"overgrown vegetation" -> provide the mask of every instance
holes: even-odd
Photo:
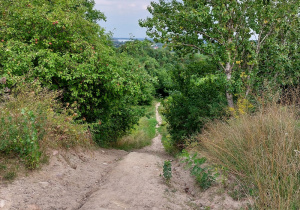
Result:
[[[174,145],[181,149],[185,148],[185,141],[193,135],[201,131],[205,123],[206,123],[213,119],[221,118],[225,114],[226,100],[224,85],[225,87],[225,79],[220,75],[212,74],[215,70],[216,66],[212,65],[206,57],[198,55],[187,55],[184,60],[173,69],[172,75],[174,86],[175,86],[169,97],[163,102],[164,108],[163,115],[164,115],[168,124],[168,130],[171,136],[172,141]]]
[[[244,191],[255,197],[255,204],[258,209],[300,209],[300,178],[299,174],[300,168],[300,157],[299,153],[300,147],[299,107],[295,105],[281,105],[273,103],[262,107],[254,114],[247,114],[241,115],[237,118],[231,119],[225,122],[216,122],[209,124],[202,134],[198,136],[199,142],[203,150],[207,152],[212,159],[226,168],[240,180],[243,185]]]
[[[168,48],[158,49],[153,49],[152,47],[153,43],[147,40],[141,41],[133,40],[135,41],[128,42],[121,46],[118,50],[119,52],[127,54],[135,58],[139,61],[141,66],[145,69],[152,79],[152,82],[155,88],[155,94],[157,98],[164,97],[168,96],[173,89],[174,91],[174,84],[172,76],[172,72],[175,67],[179,61],[179,57],[176,53],[172,52]]]
[[[21,82],[15,87],[10,95],[6,95],[5,100],[1,102],[0,109],[0,156],[4,155],[8,158],[13,156],[18,158],[21,164],[23,164],[29,169],[38,168],[46,153],[49,148],[72,148],[79,146],[90,148],[93,144],[91,135],[88,131],[87,125],[74,123],[74,119],[77,115],[77,110],[75,105],[68,105],[64,108],[57,98],[61,97],[61,93],[57,91],[50,91],[45,88],[42,88],[38,82],[34,82],[30,84]],[[0,158],[0,163],[3,169],[9,167],[5,162],[5,158]],[[9,173],[6,170],[0,170]]]
[[[194,53],[199,52],[209,57],[219,70],[215,73],[221,74],[226,81],[225,90],[228,107],[234,108],[234,94],[248,95],[254,87],[259,79],[259,75],[263,75],[276,83],[282,83],[291,84],[299,82],[299,72],[295,71],[299,66],[299,61],[297,53],[298,48],[295,44],[295,40],[299,40],[299,0],[256,1],[248,0],[239,1],[235,0],[215,1],[200,0],[170,1],[162,0],[158,2],[152,2],[148,9],[151,17],[139,21],[140,26],[147,28],[147,35],[159,42],[166,43],[177,51],[184,55],[190,52]],[[275,73],[276,77],[273,78],[262,72]],[[269,60],[277,61],[271,64],[270,65]],[[278,61],[282,61],[284,65],[281,65]],[[280,75],[289,76],[287,78]]]
[[[252,94],[264,93],[266,80],[273,90],[282,89],[299,84],[299,49],[297,40],[299,40],[299,1],[295,0],[287,1],[283,0],[275,1],[254,1],[250,0],[240,1],[212,1],[200,0],[170,1],[162,0],[158,2],[152,2],[148,9],[151,17],[139,21],[140,26],[147,28],[147,35],[158,42],[164,43],[177,54],[179,58],[171,72],[174,85],[171,91],[171,96],[166,103],[166,115],[173,144],[182,149],[186,140],[201,131],[203,125],[213,119],[224,117],[224,108],[230,108],[231,115],[235,110],[237,101],[249,100]]]
[[[160,116],[161,114],[162,122],[158,129],[157,129],[160,134],[161,134],[162,138],[162,140],[161,140],[165,150],[167,153],[173,156],[174,156],[181,152],[178,149],[173,143],[171,136],[169,133],[168,128],[168,122],[167,124],[164,114],[163,116],[164,111],[164,107],[163,104],[161,104],[158,109]]]
[[[238,184],[231,193],[236,198],[247,195],[254,196],[257,209],[300,209],[300,139],[299,102],[287,104],[287,99],[280,98],[273,103],[267,103],[276,97],[275,92],[281,95],[288,94],[290,99],[295,95],[289,88],[299,85],[299,1],[251,1],[213,1],[197,0],[152,2],[148,9],[153,17],[140,21],[140,25],[148,29],[148,35],[165,45],[163,49],[153,50],[150,41],[136,41],[128,42],[117,49],[112,47],[111,37],[95,22],[106,19],[101,12],[93,9],[95,2],[91,0],[42,0],[36,1],[0,0],[0,177],[9,180],[13,179],[23,164],[29,169],[37,168],[44,161],[49,148],[73,148],[77,146],[90,147],[96,143],[101,146],[113,146],[121,149],[130,150],[149,145],[154,136],[156,123],[154,107],[150,106],[155,96],[163,99],[164,124],[158,129],[162,136],[162,140],[167,152],[174,154],[185,148],[191,142],[199,140],[199,150],[222,169],[236,177]],[[184,153],[186,162],[201,188],[206,189],[215,182],[217,174],[205,165],[206,159]],[[168,182],[172,175],[170,162],[166,161],[164,165],[164,177]],[[263,96],[268,91],[268,95],[262,103],[253,96]]]
[[[156,120],[153,116],[152,108],[144,107],[151,104],[155,93],[154,82],[156,78],[150,75],[143,63],[132,54],[137,53],[132,49],[129,53],[118,51],[112,47],[110,36],[96,22],[105,19],[104,14],[94,9],[95,2],[91,0],[67,1],[4,1],[0,1],[0,24],[2,28],[0,32],[0,86],[1,132],[0,151],[4,158],[15,156],[19,159],[16,163],[25,164],[27,168],[33,169],[39,166],[48,148],[71,148],[79,145],[84,146],[93,145],[91,139],[99,145],[104,146],[118,145],[121,149],[128,149],[139,148],[149,144],[155,135]],[[8,165],[5,163],[5,173],[10,173]]]
[[[148,9],[152,17],[140,21],[141,26],[147,28],[147,34],[156,41],[166,43],[180,56],[171,73],[173,84],[170,95],[164,102],[165,108],[164,112],[171,137],[170,142],[179,149],[185,148],[189,143],[198,139],[201,146],[200,151],[228,172],[236,177],[240,185],[233,193],[236,198],[242,195],[254,196],[257,209],[300,209],[299,176],[300,159],[299,152],[299,103],[286,105],[286,99],[275,100],[275,103],[269,103],[270,99],[276,98],[276,93],[281,96],[287,93],[291,99],[294,93],[289,90],[299,85],[299,49],[297,40],[299,40],[299,1],[207,1],[203,0],[195,1],[162,1],[152,2]],[[258,95],[262,97],[267,91],[268,95],[262,103],[254,97]],[[197,164],[191,160],[188,155],[188,163]],[[201,163],[206,161],[196,159]],[[200,182],[204,183],[200,175]]]
[[[129,151],[133,149],[139,149],[146,146],[150,145],[152,143],[152,139],[156,136],[156,125],[157,123],[155,113],[155,106],[153,101],[152,105],[148,106],[143,106],[143,109],[145,109],[145,116],[140,119],[138,125],[135,125],[133,129],[131,129],[130,134],[127,135],[123,137],[116,142],[111,145],[111,146],[128,151]]]
[[[110,36],[95,22],[106,17],[100,12],[93,9],[94,1],[86,0],[66,1],[62,0],[52,1],[45,0],[37,1],[6,1],[0,0],[0,23],[1,27],[0,34],[0,75],[6,79],[6,87],[10,89],[17,85],[18,77],[25,77],[28,82],[38,79],[42,85],[52,90],[62,90],[63,97],[60,99],[66,104],[77,104],[77,119],[91,123],[91,130],[95,133],[94,138],[97,143],[114,142],[129,131],[139,120],[143,113],[136,109],[136,105],[149,103],[153,97],[154,90],[151,77],[144,68],[142,68],[138,60],[125,54],[119,53],[111,46]]]

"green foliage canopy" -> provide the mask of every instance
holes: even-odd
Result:
[[[227,81],[226,93],[229,107],[234,107],[233,96],[235,89],[242,89],[243,95],[247,95],[256,79],[256,74],[258,71],[259,57],[263,45],[268,44],[278,36],[285,37],[285,34],[281,33],[281,29],[294,22],[299,16],[299,0],[262,1],[244,0],[240,1],[236,0],[226,0],[222,1],[216,0],[209,1],[205,0],[196,0],[171,1],[161,0],[157,3],[153,1],[147,10],[153,15],[145,20],[140,20],[140,25],[147,28],[147,34],[156,41],[167,43],[177,49],[184,53],[192,51],[200,52],[211,57],[215,63],[219,65],[219,71],[226,75]]]
[[[200,132],[204,125],[211,120],[220,118],[225,114],[226,100],[224,86],[225,88],[226,79],[220,74],[215,74],[217,66],[216,65],[212,65],[206,57],[196,55],[193,57],[186,56],[181,63],[177,65],[173,72],[172,77],[174,83],[175,89],[164,103],[165,111],[164,109],[164,114],[168,122],[168,130],[171,135],[173,145],[179,148],[184,148],[187,139]]]
[[[138,121],[139,112],[134,111],[133,106],[146,99],[147,101],[150,78],[146,71],[138,66],[138,61],[124,54],[117,54],[111,46],[110,36],[95,22],[106,17],[100,12],[93,9],[94,1],[90,0],[36,0],[32,1],[22,0],[0,0],[0,75],[6,78],[8,87],[13,87],[24,75],[29,80],[39,79],[43,85],[53,89],[60,89],[64,91],[63,99],[65,103],[75,104],[78,108],[78,117],[92,123],[96,123],[99,128],[99,121],[105,129],[102,133],[110,130],[111,134],[116,133],[123,133]],[[117,124],[115,130],[107,125]]]
[[[154,84],[156,91],[156,96],[160,97],[163,96],[167,96],[171,90],[175,89],[173,83],[171,76],[172,72],[176,65],[179,60],[177,59],[179,58],[176,54],[171,52],[168,48],[154,49],[153,48],[154,43],[148,40],[142,41],[135,40],[126,43],[117,50],[128,54],[139,60],[142,66],[152,78],[152,83]]]

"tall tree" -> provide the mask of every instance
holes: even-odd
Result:
[[[299,0],[260,1],[256,0],[187,0],[179,1],[175,0],[169,1],[165,0],[161,0],[157,3],[152,1],[148,9],[153,16],[144,20],[140,20],[140,26],[147,28],[147,35],[151,37],[156,41],[166,43],[185,52],[193,50],[199,51],[203,54],[211,56],[212,60],[220,66],[219,71],[225,74],[227,81],[226,94],[229,107],[234,108],[233,93],[233,88],[234,78],[238,75],[244,82],[243,94],[248,95],[255,77],[255,73],[254,69],[258,67],[258,57],[261,51],[263,45],[274,37],[278,36],[282,26],[292,19],[298,18],[299,10]]]

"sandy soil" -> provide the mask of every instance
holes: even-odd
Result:
[[[52,151],[49,165],[45,166],[41,169],[32,173],[25,177],[20,177],[12,183],[7,185],[0,185],[0,209],[43,210],[65,210],[128,209],[209,209],[240,209],[246,202],[241,202],[233,201],[226,193],[221,190],[220,186],[215,186],[204,192],[199,189],[188,171],[184,170],[182,164],[166,154],[161,143],[161,136],[159,135],[153,139],[153,144],[140,150],[128,153],[124,151],[116,150],[109,150],[101,149],[93,152],[73,151],[66,152],[58,151]],[[162,176],[162,170],[163,162],[168,159],[172,161],[172,174],[173,176],[169,185],[166,184]],[[157,111],[156,115],[158,122],[158,127],[161,123],[161,119]],[[159,103],[156,106],[158,109]]]

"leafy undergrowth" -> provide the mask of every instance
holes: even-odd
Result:
[[[214,162],[221,165],[228,172],[237,178],[238,183],[231,193],[233,197],[237,198],[248,195],[253,196],[255,206],[259,209],[300,209],[300,142],[299,107],[295,106],[285,106],[274,104],[263,108],[254,114],[245,114],[225,122],[214,122],[208,125],[202,134],[198,136],[200,148],[200,152],[205,153]]]
[[[206,158],[204,157],[199,158],[197,152],[192,155],[191,155],[185,150],[183,150],[181,154],[182,160],[186,165],[186,169],[189,169],[191,174],[195,179],[197,183],[203,191],[211,187],[216,181],[216,178],[220,175],[212,169],[214,168],[208,165],[204,166],[203,166],[206,162]]]
[[[47,160],[46,153],[49,148],[64,149],[73,148],[77,146],[88,147],[92,147],[93,145],[91,136],[86,125],[74,123],[73,119],[77,116],[76,111],[76,106],[67,104],[65,108],[56,100],[61,94],[56,91],[49,91],[41,87],[37,82],[30,84],[23,84],[13,89],[13,94],[1,96],[0,111],[0,179],[11,179],[15,177],[19,167],[25,166],[28,169],[34,169],[39,167],[41,163]]]
[[[169,186],[170,180],[172,177],[172,165],[170,160],[166,160],[164,161],[163,170],[163,176],[166,182],[166,184],[168,184]]]
[[[154,103],[150,106],[144,106],[145,110],[145,116],[143,117],[139,120],[139,124],[134,126],[129,135],[123,137],[115,143],[112,144],[112,147],[128,151],[135,149],[139,149],[149,145],[152,143],[152,139],[156,136],[156,127],[155,127],[157,123],[155,115],[155,107]]]
[[[165,118],[163,114],[164,110],[164,108],[162,104],[161,104],[158,109],[159,112],[161,117],[162,117],[162,123],[158,129],[158,132],[161,134],[162,138],[162,143],[164,147],[166,152],[171,155],[174,156],[176,156],[180,151],[174,145],[171,139],[171,137],[169,133],[167,127],[168,129],[168,124],[165,120]]]

